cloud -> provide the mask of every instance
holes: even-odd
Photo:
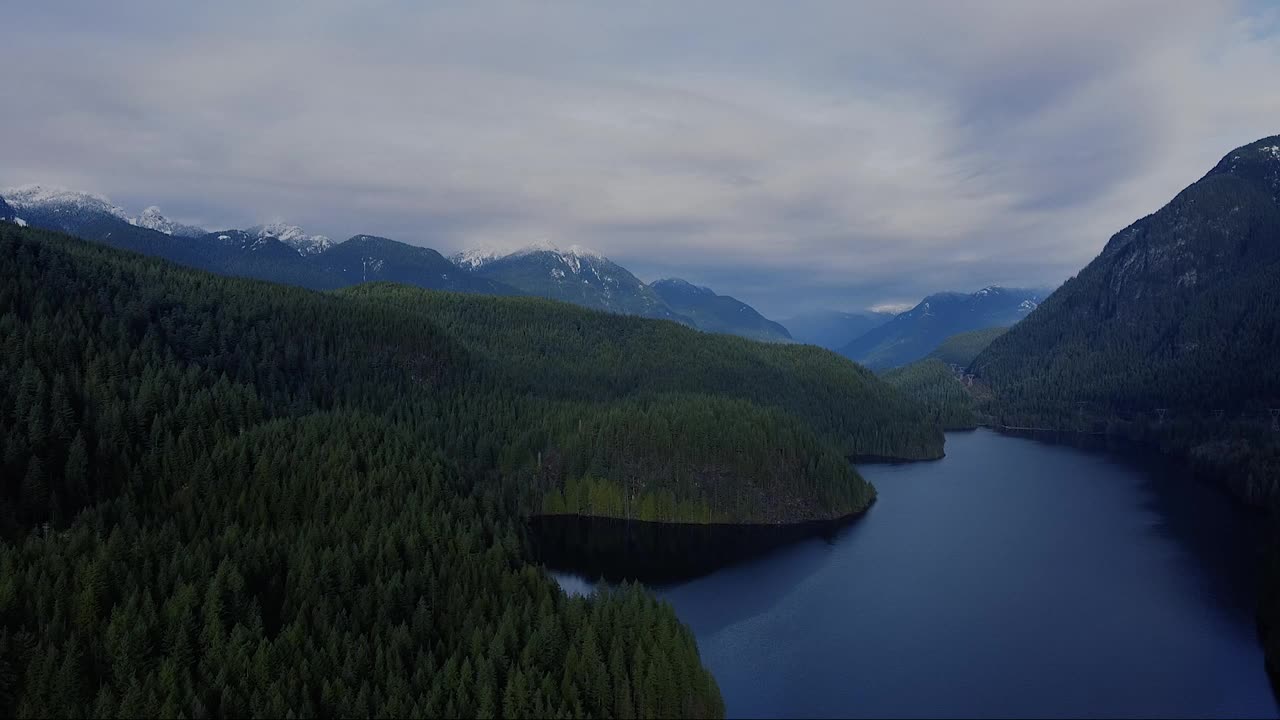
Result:
[[[5,143],[0,185],[51,182],[106,193],[133,211],[154,203],[180,218],[223,228],[280,217],[335,237],[370,232],[451,251],[470,246],[510,247],[541,238],[596,247],[648,278],[674,274],[740,297],[774,316],[816,307],[862,308],[992,284],[1039,286],[1057,284],[1092,259],[1112,232],[1161,205],[1236,145],[1279,131],[1280,94],[1271,90],[1280,67],[1275,13],[1264,7],[1188,1],[1037,3],[776,3],[734,2],[625,6],[569,3],[503,6],[380,3],[355,9],[320,2],[286,9],[228,2],[193,10],[155,2],[67,8],[35,3],[8,10],[0,45],[7,97],[17,98],[0,118]]]

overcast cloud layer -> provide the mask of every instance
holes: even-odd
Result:
[[[817,307],[852,309],[914,301],[931,292],[1004,285],[1054,286],[1088,262],[1113,232],[1163,204],[1233,147],[1280,131],[1280,17],[1271,6],[1187,0],[1034,2],[754,3],[554,3],[362,4],[360,9],[310,2],[274,11],[251,4],[219,3],[197,10],[184,3],[21,4],[5,8],[1,31],[0,187],[38,181],[104,193],[131,212],[156,203],[171,217],[221,229],[281,218],[338,238],[368,232],[450,252],[472,246],[512,247],[541,239],[596,248],[650,280],[672,274],[736,295],[775,317]]]

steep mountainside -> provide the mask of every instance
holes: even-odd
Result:
[[[794,316],[781,321],[793,339],[799,342],[815,345],[837,351],[865,333],[889,321],[894,317],[892,313],[863,312],[857,313],[834,311],[815,311]]]
[[[1280,404],[1280,269],[1280,139],[1274,136],[1234,150],[1198,181],[1179,193],[1169,204],[1114,235],[1096,259],[1046,300],[1041,309],[998,339],[974,361],[972,369],[994,393],[993,409],[1006,420],[1055,426],[1118,422],[1180,434],[1179,444],[1210,442],[1210,438],[1241,436],[1228,427],[1257,425],[1263,433],[1252,445],[1271,439],[1269,410]],[[1277,478],[1260,472],[1254,479],[1238,478],[1242,494],[1255,499],[1276,495]]]
[[[3,197],[0,197],[0,222],[16,222],[17,215],[15,210],[5,201]]]
[[[671,278],[655,281],[650,286],[672,311],[691,320],[700,329],[710,332],[726,333],[759,340],[774,342],[789,342],[792,338],[785,327],[762,316],[752,307],[732,297],[718,295],[708,288],[693,285],[684,280]]]
[[[963,368],[967,368],[981,352],[985,350],[994,340],[1007,332],[1008,327],[993,327],[961,333],[949,337],[930,353],[928,357],[940,360],[946,364]]]
[[[505,255],[497,255],[469,252],[455,256],[453,261],[476,275],[494,280],[529,294],[621,314],[680,321],[684,320],[671,310],[656,293],[627,270],[599,254],[578,246],[562,249],[542,243]]]
[[[962,332],[1016,323],[1037,307],[1042,295],[1041,291],[1010,288],[988,287],[971,294],[942,293],[929,296],[912,309],[898,315],[888,322],[866,333],[840,349],[841,354],[875,369],[896,367],[924,357],[949,337]]]

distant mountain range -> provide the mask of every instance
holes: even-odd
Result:
[[[283,222],[213,232],[169,219],[154,205],[133,217],[104,196],[41,185],[29,185],[0,192],[0,220],[50,229],[225,275],[241,276],[327,290],[365,282],[389,281],[430,289],[501,295],[536,295],[604,311],[675,321],[710,332],[734,334],[761,340],[789,342],[787,330],[738,300],[676,280],[660,281],[651,286],[605,256],[575,245],[565,250],[543,242],[509,253],[470,251],[449,259],[434,250],[372,235],[357,235],[342,243]]]
[[[867,332],[889,321],[894,317],[894,313],[868,312],[848,312],[829,310],[821,310],[797,315],[781,321],[794,340],[834,350],[838,350]]]
[[[839,349],[841,354],[874,369],[885,369],[904,365],[925,357],[950,336],[973,330],[1013,325],[1036,309],[1045,292],[1041,290],[1007,288],[991,286],[970,294],[950,292],[930,295],[913,308],[874,328]]]

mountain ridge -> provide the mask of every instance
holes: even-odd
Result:
[[[915,306],[853,340],[838,351],[842,354],[875,369],[886,369],[903,365],[924,358],[948,337],[964,332],[1003,325],[1013,325],[1036,309],[1043,295],[1042,290],[988,286],[971,293],[949,291],[930,294]]]

